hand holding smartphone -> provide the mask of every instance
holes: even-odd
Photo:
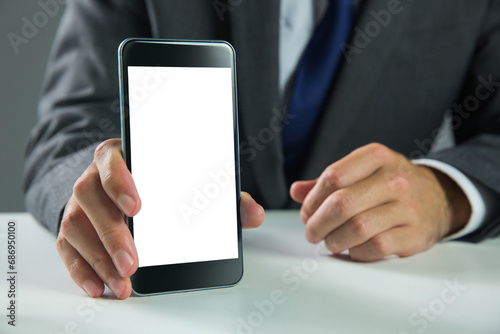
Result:
[[[139,255],[139,269],[131,278],[133,290],[141,295],[210,288],[234,285],[240,280],[243,272],[239,202],[240,191],[236,90],[234,49],[227,43],[215,41],[181,41],[142,39],[126,39],[119,47],[122,131],[122,151],[142,200],[142,209],[136,216],[127,220]]]

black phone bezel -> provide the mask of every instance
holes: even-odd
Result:
[[[187,263],[141,267],[131,276],[132,288],[137,295],[146,295],[233,286],[241,280],[243,273],[243,260],[241,227],[239,201],[240,197],[239,148],[235,53],[233,48],[228,42],[222,41],[175,40],[159,39],[128,38],[121,43],[118,50],[119,68],[121,129],[122,147],[123,156],[129,169],[132,173],[130,145],[130,135],[129,100],[127,66],[223,67],[232,69],[234,150],[236,187],[235,202],[237,213],[238,258],[213,261]],[[127,223],[133,236],[133,217],[127,217]]]

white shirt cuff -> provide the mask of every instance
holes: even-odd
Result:
[[[469,220],[463,228],[456,232],[444,238],[443,240],[449,240],[456,239],[471,233],[478,229],[484,221],[486,214],[486,205],[484,199],[473,181],[460,171],[454,167],[444,162],[432,159],[418,159],[413,161],[413,163],[424,166],[433,168],[445,174],[453,180],[462,190],[466,196],[471,206],[471,215]]]

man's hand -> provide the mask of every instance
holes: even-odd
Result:
[[[306,239],[313,243],[318,243],[323,240],[329,251],[336,254],[348,249],[351,258],[358,261],[374,261],[390,255],[408,256],[427,249],[447,235],[459,229],[469,220],[471,210],[470,205],[464,193],[449,177],[435,170],[414,164],[405,157],[380,144],[369,144],[354,151],[350,154],[326,168],[319,178],[315,180],[295,182],[289,191],[293,199],[302,204],[300,213],[301,219],[306,225]]]
[[[131,234],[124,220],[124,215],[132,217],[138,213],[141,207],[141,201],[132,177],[122,157],[120,139],[111,139],[102,143],[96,150],[93,162],[74,185],[73,194],[66,206],[57,241],[57,249],[74,282],[92,297],[102,296],[105,283],[119,299],[126,299],[131,293],[130,277],[138,268],[138,257]],[[243,228],[251,228],[259,226],[264,221],[264,210],[246,193],[241,193],[240,208]]]

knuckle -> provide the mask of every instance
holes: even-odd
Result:
[[[100,175],[100,181],[104,189],[114,190],[113,174],[109,172],[105,171],[102,171]]]
[[[101,173],[100,177],[100,181],[102,185],[103,188],[109,196],[116,196],[121,193],[125,193],[127,191],[126,190],[123,186],[123,181],[118,175],[107,169]]]
[[[61,221],[60,232],[60,236],[68,236],[72,236],[77,228],[77,226],[83,222],[86,217],[84,213],[77,210],[71,210],[65,214]],[[56,241],[63,246],[63,239],[61,237]]]
[[[100,274],[105,273],[109,271],[108,267],[110,262],[109,260],[101,256],[94,256],[88,260],[88,264],[93,268],[96,273]]]
[[[343,189],[341,189],[332,194],[328,197],[329,205],[330,209],[335,213],[343,216],[349,212],[353,205],[353,198],[348,192]]]
[[[67,269],[70,275],[70,276],[75,282],[78,281],[78,277],[80,276],[82,270],[86,265],[86,261],[82,258],[78,257],[73,259],[72,260],[69,264],[68,263]]]
[[[367,235],[370,229],[370,223],[365,217],[361,215],[357,215],[350,220],[349,225],[350,228],[353,234],[357,236],[363,236]]]
[[[306,225],[306,236],[308,240],[312,242],[316,242],[320,237],[320,232],[317,226],[313,224],[310,224]]]
[[[398,192],[408,192],[411,186],[411,182],[408,176],[404,175],[400,173],[397,173],[392,176],[389,180],[389,185],[390,189],[391,189]]]
[[[387,255],[388,249],[389,251],[389,246],[387,238],[382,234],[381,234],[374,236],[371,240],[372,250],[373,248],[374,254],[375,254],[381,257]]]
[[[96,149],[95,158],[99,182],[105,192],[112,196],[117,196],[117,194],[123,193],[127,191],[127,178],[124,178],[122,167],[127,170],[124,160],[117,160],[111,155],[106,158],[102,156],[106,153],[99,153],[105,149],[100,149],[101,145]]]
[[[59,254],[61,254],[63,251],[65,247],[67,241],[66,241],[64,237],[62,237],[62,233],[61,232],[56,240],[56,248]]]
[[[335,245],[333,243],[326,240],[325,241],[325,246],[328,251],[333,254],[337,253],[337,251]]]
[[[115,245],[118,240],[120,240],[121,239],[117,237],[119,234],[118,229],[108,226],[101,228],[98,234],[101,241],[106,248],[106,249],[110,250],[114,249],[116,245]]]
[[[115,139],[109,139],[100,143],[96,148],[94,152],[94,160],[98,160],[103,158],[103,157],[108,151],[110,146],[114,143]]]
[[[328,251],[334,254],[339,252],[340,246],[337,242],[332,236],[332,233],[325,238],[325,245]]]
[[[311,208],[311,204],[308,202],[304,202],[300,210],[301,214],[303,214],[303,216],[307,217],[307,220],[310,216],[311,218],[312,212],[313,212]],[[305,221],[304,223],[306,223]]]
[[[121,139],[119,138],[110,138],[100,143],[96,148],[94,152],[94,159],[97,160],[104,158],[105,156],[109,154],[110,150],[115,149],[120,149],[121,145]]]
[[[77,198],[81,198],[84,195],[94,191],[99,188],[99,183],[98,176],[95,172],[87,171],[75,182],[75,183],[73,187],[73,192]]]
[[[418,215],[418,208],[419,206],[417,201],[411,200],[402,200],[404,201],[400,201],[402,208],[406,213],[408,217],[417,217]],[[411,223],[413,221],[412,219],[408,219],[407,223]]]
[[[384,157],[390,154],[391,150],[386,146],[380,143],[375,143],[377,142],[369,144],[368,145],[367,147],[372,154],[382,156],[380,157]]]
[[[412,250],[412,254],[431,248],[438,240],[438,239],[434,237],[431,233],[428,233],[428,231],[423,231],[420,233],[421,237],[416,239],[417,240]]]
[[[343,185],[343,174],[338,167],[337,167],[333,165],[329,165],[325,170],[323,175],[326,185],[330,188],[337,189],[342,187]]]

